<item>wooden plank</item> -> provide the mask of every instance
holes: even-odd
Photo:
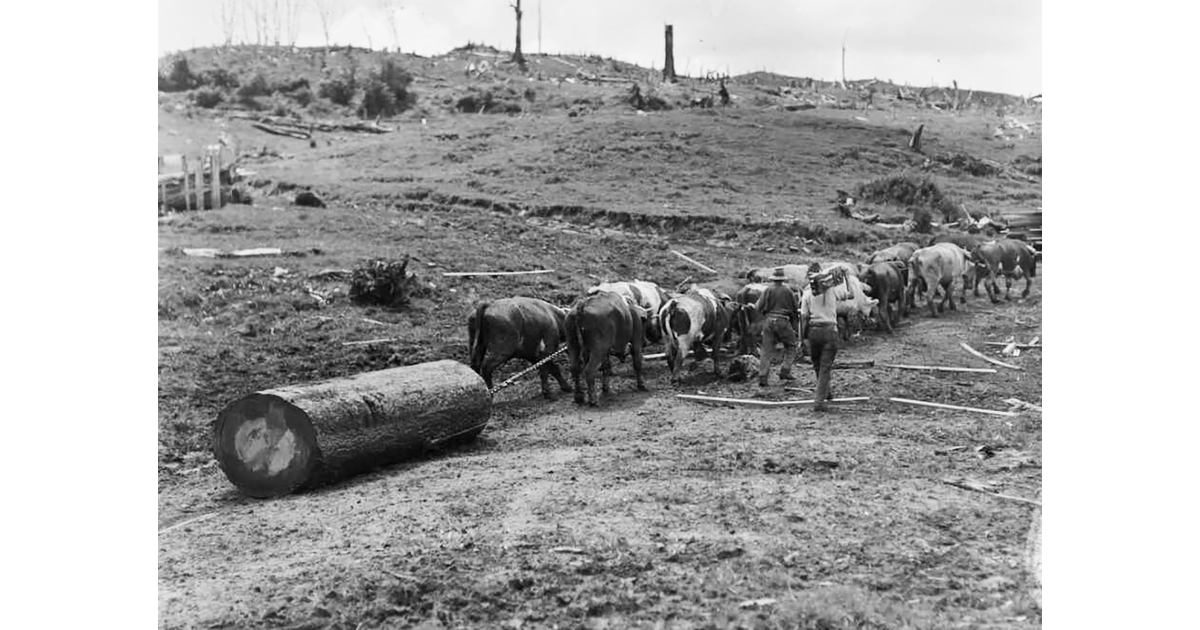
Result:
[[[716,397],[698,395],[676,394],[677,398],[702,402],[710,402],[765,407],[780,407],[806,405],[815,403],[815,400],[791,400],[775,401],[751,399]],[[831,399],[826,402],[853,402],[870,400],[870,397],[848,397]]]
[[[663,353],[659,353],[649,354],[643,355],[643,360],[649,360],[665,358],[667,353]]]
[[[381,338],[377,339],[343,342],[341,346],[349,346],[368,345],[395,341],[399,338]]]
[[[1023,368],[988,357],[973,348],[965,342],[960,342],[960,345],[969,352],[977,357],[994,364],[1014,370],[1023,371]]]
[[[901,364],[883,364],[883,367],[912,370],[938,371],[953,372],[986,373],[997,373],[997,370],[990,368],[973,368],[959,367],[937,366],[909,365]]]
[[[190,211],[191,209],[190,189],[188,177],[188,162],[186,156],[181,156],[183,172],[184,173],[183,180],[183,191],[185,207],[185,210]]]
[[[1016,348],[1024,350],[1031,349],[1040,349],[1044,347],[1039,344],[1015,344]],[[984,345],[1002,347],[1007,347],[1012,342],[995,342],[989,341],[984,343]]]
[[[555,269],[544,269],[542,270],[518,271],[486,272],[443,272],[443,277],[459,277],[482,276],[500,276],[523,275],[553,273]]]
[[[999,411],[969,407],[913,400],[909,399],[890,397],[889,401],[915,405],[945,409],[976,412],[994,415],[1007,416],[1011,417],[1018,414],[1011,412]]]
[[[692,264],[705,271],[716,274],[720,272],[699,262],[678,251],[671,249],[670,252],[683,260]]]
[[[220,153],[216,152],[211,154],[210,162],[211,170],[212,202],[212,209],[218,209],[222,207],[221,201],[220,184]]]

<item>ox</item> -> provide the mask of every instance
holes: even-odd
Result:
[[[871,289],[871,293],[878,302],[882,322],[885,330],[892,333],[893,325],[898,322],[899,318],[907,315],[907,299],[905,290],[906,284],[904,280],[907,276],[907,267],[904,263],[897,260],[888,260],[872,264],[863,272],[862,279]],[[893,301],[898,302],[898,309],[894,318],[891,305]]]
[[[1037,251],[1031,246],[1023,241],[1012,239],[997,240],[979,244],[972,252],[972,259],[975,265],[976,277],[974,292],[978,296],[978,283],[983,280],[991,303],[996,303],[1000,301],[997,295],[999,291],[996,281],[996,275],[1001,272],[1005,279],[1005,300],[1010,300],[1010,288],[1021,276],[1027,280],[1021,298],[1028,298],[1032,278],[1036,275]]]
[[[670,299],[662,312],[660,321],[667,348],[667,360],[672,382],[678,382],[679,378],[676,374],[676,368],[682,366],[690,351],[696,349],[698,357],[702,355],[704,342],[711,346],[713,354],[713,374],[720,375],[719,362],[720,345],[726,337],[737,306],[728,296],[708,289],[694,287],[686,295]]]
[[[734,297],[734,301],[738,305],[731,322],[730,328],[739,335],[737,353],[741,355],[756,354],[761,339],[764,317],[756,307],[756,302],[769,285],[762,283],[749,283],[738,290]]]
[[[902,242],[874,252],[867,258],[866,263],[868,266],[878,262],[893,261],[900,261],[906,264],[911,257],[914,251],[920,248],[920,245],[910,242]]]
[[[969,285],[973,285],[975,268],[972,262],[970,253],[955,244],[943,242],[915,251],[909,263],[909,282],[907,293],[911,296],[923,281],[928,288],[927,295],[927,302],[932,317],[937,317],[939,312],[943,311],[947,301],[951,311],[956,309],[951,290],[955,278],[962,276],[962,300],[966,301],[966,290]],[[943,289],[945,294],[937,309],[934,308],[934,293],[939,286]]]
[[[602,393],[610,393],[609,378],[612,368],[610,356],[615,356],[623,362],[627,354],[631,355],[638,391],[646,390],[642,372],[643,360],[644,326],[650,314],[628,298],[609,292],[602,291],[584,297],[577,301],[566,315],[565,324],[570,370],[574,385],[574,399],[577,404],[584,403],[584,393],[580,383],[581,375],[587,382],[587,404],[596,407],[595,380],[597,369],[602,373]]]
[[[839,331],[844,341],[848,340],[851,334],[862,327],[866,321],[870,320],[871,314],[878,306],[878,300],[867,296],[871,288],[854,275],[845,274],[843,282],[832,287],[833,293],[837,300],[837,314],[840,321]],[[806,292],[812,292],[810,287]]]
[[[969,252],[985,240],[983,236],[962,232],[949,232],[936,235],[929,241],[929,246],[935,245],[941,243],[951,243],[955,244]]]
[[[785,278],[785,283],[798,292],[808,284],[808,265],[786,264],[781,266],[784,272]],[[768,283],[770,278],[776,267],[765,267],[751,270],[746,274],[747,281],[751,283]]]
[[[670,297],[666,292],[655,283],[636,279],[630,282],[604,282],[588,289],[586,293],[590,295],[600,291],[609,291],[632,299],[635,304],[649,311],[650,317],[648,324],[645,328],[645,335],[648,343],[657,343],[661,341],[661,330],[659,324],[659,313]]]
[[[535,363],[555,352],[564,336],[565,310],[542,300],[525,297],[514,297],[479,303],[468,317],[468,331],[470,367],[482,376],[488,388],[492,388],[494,371],[513,357]],[[554,376],[563,392],[572,391],[555,362],[549,361],[539,368],[543,397],[552,398],[547,377]]]

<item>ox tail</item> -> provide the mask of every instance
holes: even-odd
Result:
[[[1031,278],[1036,277],[1036,272],[1038,257],[1038,252],[1032,245],[1025,243],[1024,245],[1028,251],[1030,256],[1030,264],[1029,275]]]
[[[577,310],[573,309],[567,313],[565,321],[566,337],[569,352],[573,364],[577,356],[580,364],[586,364],[588,360],[587,353],[587,347],[584,341],[584,329]]]
[[[486,350],[485,311],[490,302],[481,300],[476,306],[474,311],[469,315],[468,320],[469,359],[471,368],[480,374]]]

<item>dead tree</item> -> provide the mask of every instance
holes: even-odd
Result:
[[[722,106],[728,106],[731,100],[730,95],[726,87],[724,79],[723,78],[720,82],[719,94]]]
[[[523,14],[520,4],[520,0],[516,0],[515,4],[511,5],[515,12],[516,20],[516,34],[515,49],[511,60],[516,63],[521,70],[526,70],[526,62],[521,50],[521,21]]]
[[[674,67],[673,46],[673,26],[669,24],[665,26],[665,62],[663,72],[663,80],[672,83],[676,82],[676,75]]]

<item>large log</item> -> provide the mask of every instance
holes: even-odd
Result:
[[[319,486],[419,455],[430,448],[473,438],[484,428],[490,416],[491,398],[482,378],[467,366],[449,359],[421,364],[364,373],[349,377],[255,392],[231,403],[222,410],[213,424],[213,453],[228,479],[244,494],[259,498],[275,497]]]

